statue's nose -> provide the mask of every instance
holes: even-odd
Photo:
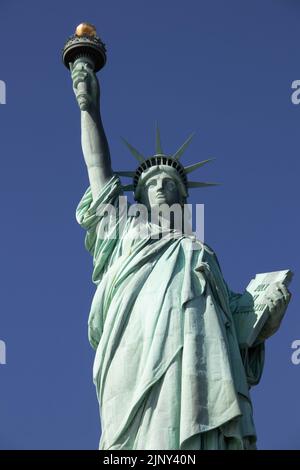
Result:
[[[157,190],[162,190],[163,188],[163,182],[162,181],[158,181],[157,184]]]

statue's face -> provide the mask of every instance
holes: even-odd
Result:
[[[152,207],[157,206],[161,204],[166,204],[171,205],[177,203],[181,203],[181,198],[180,191],[177,184],[176,180],[173,179],[171,175],[166,172],[159,171],[155,174],[151,176],[146,180],[144,184],[140,202],[146,205],[149,210]]]

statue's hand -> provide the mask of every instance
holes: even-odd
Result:
[[[100,93],[98,80],[95,73],[91,67],[89,63],[78,62],[74,65],[70,64],[71,75],[73,83],[73,90],[80,108],[81,110],[90,111],[90,112],[95,111],[99,109],[99,97]]]
[[[262,329],[259,336],[259,340],[262,341],[273,335],[279,328],[282,320],[284,316],[288,305],[291,298],[291,294],[283,283],[275,283],[273,289],[267,298],[267,304],[269,308],[269,317]]]

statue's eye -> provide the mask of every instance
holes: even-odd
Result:
[[[147,186],[148,188],[153,187],[157,184],[156,183],[155,181],[151,181],[147,183]]]
[[[175,182],[170,180],[166,182],[166,188],[170,191],[174,190],[176,186]]]

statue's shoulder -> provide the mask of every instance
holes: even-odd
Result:
[[[215,253],[215,252],[212,247],[205,242],[204,244],[203,242],[203,248],[207,254],[208,253],[210,255],[214,255]]]
[[[215,251],[211,246],[206,243],[203,243],[204,257],[205,261],[206,261],[210,264],[214,264],[221,272],[221,267],[217,256]]]
[[[206,260],[213,259],[211,258],[216,258],[216,255],[214,250],[211,246],[206,243],[202,242],[203,255]]]

